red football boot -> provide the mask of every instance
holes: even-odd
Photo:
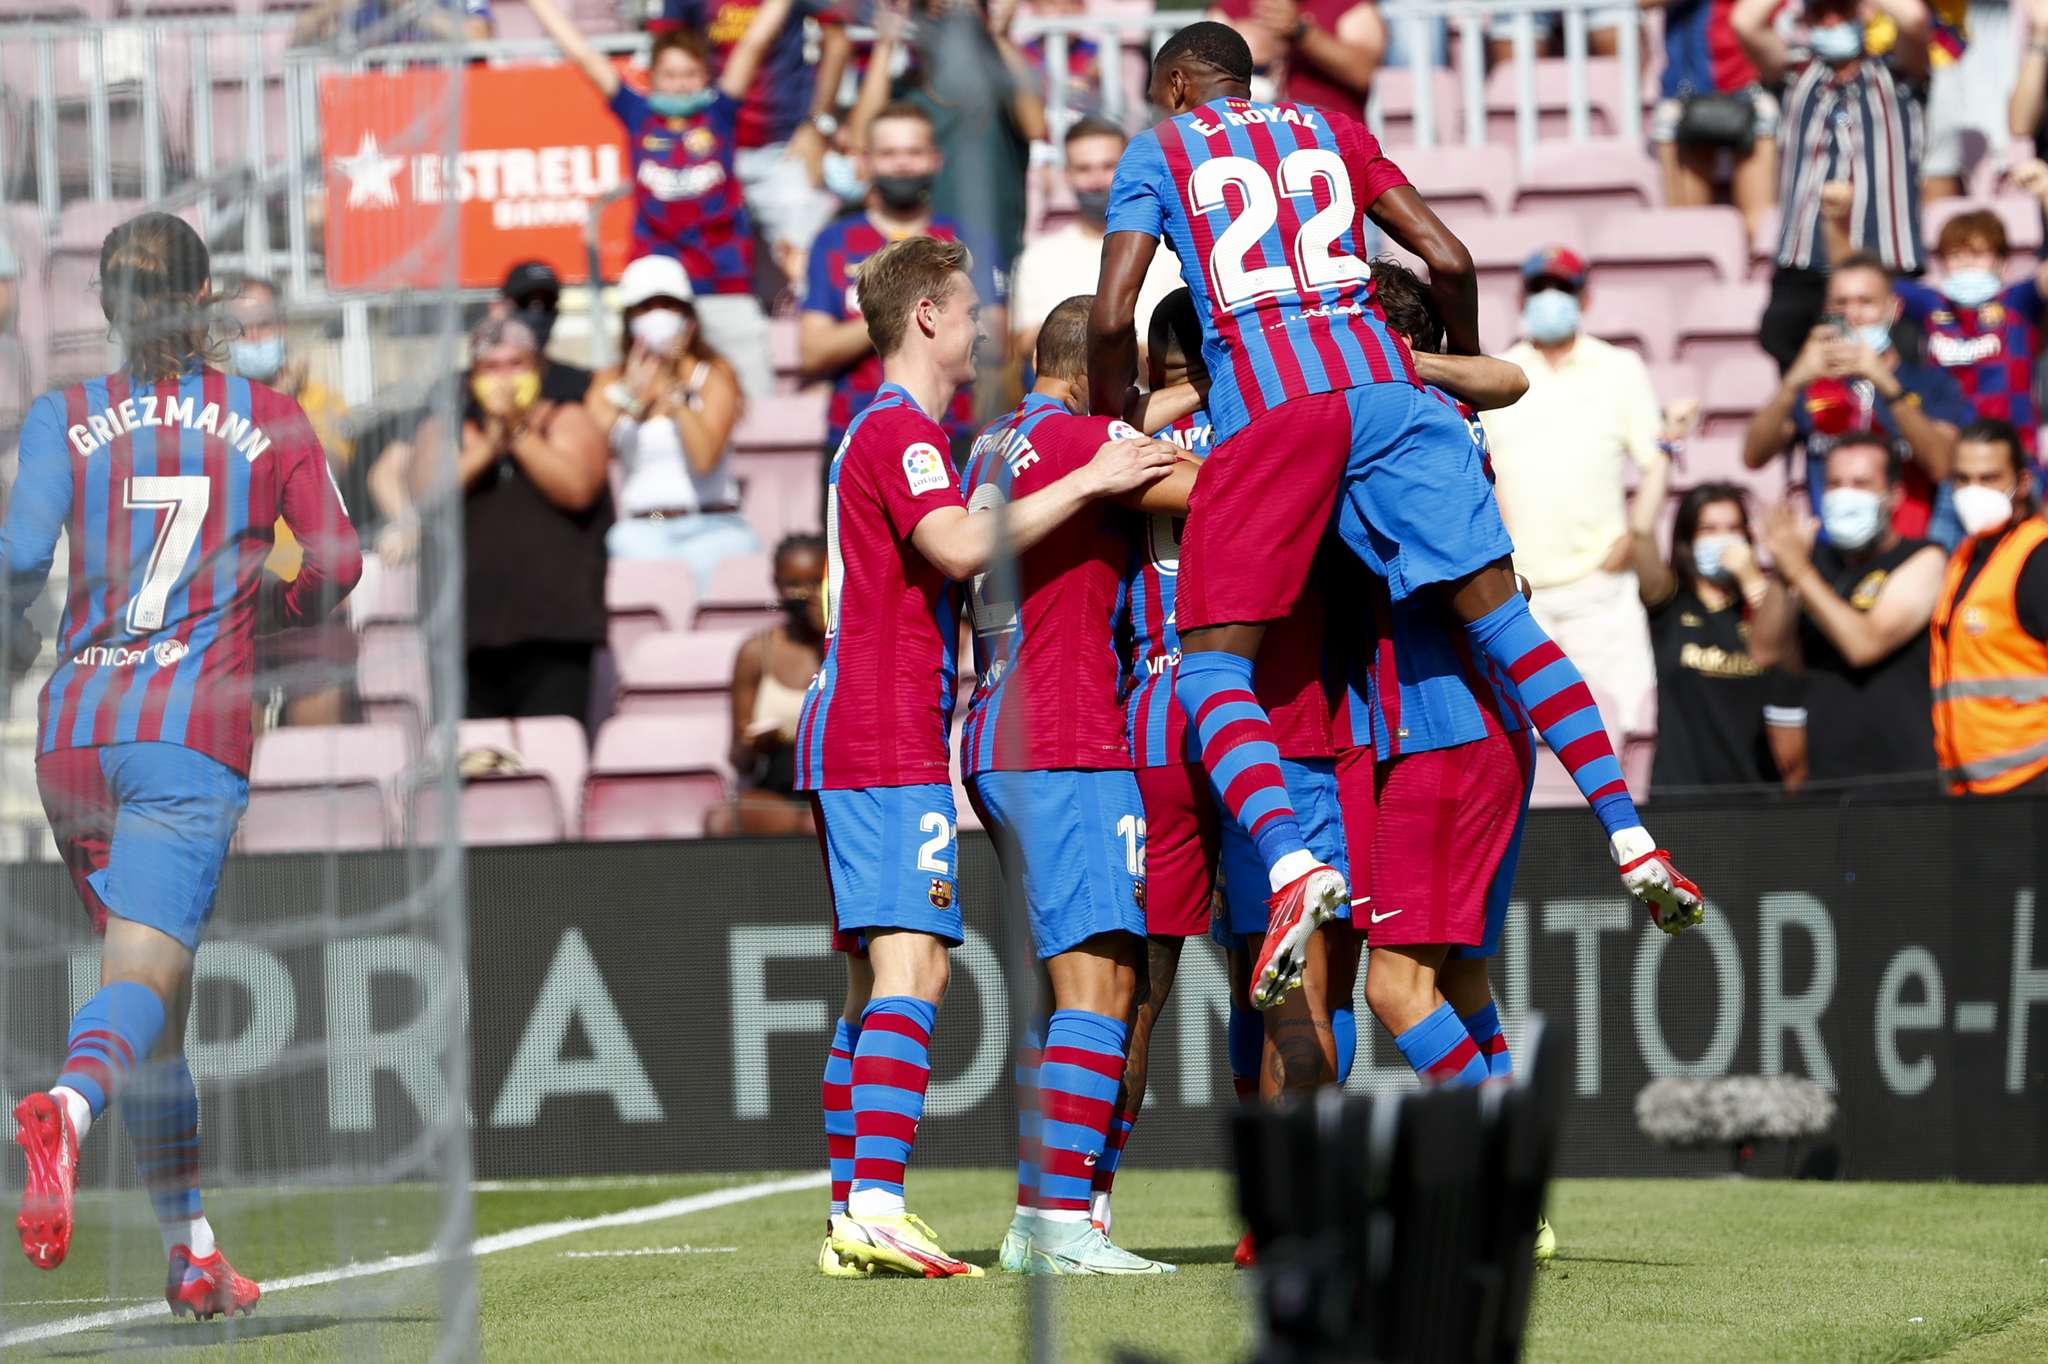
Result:
[[[17,1224],[24,1253],[39,1269],[55,1269],[67,1256],[73,1229],[73,1200],[77,1174],[78,1144],[73,1125],[61,1102],[49,1092],[36,1092],[21,1100],[14,1113],[18,1126],[16,1139],[26,1157],[27,1177]]]
[[[1333,868],[1319,863],[1268,899],[1269,922],[1253,972],[1250,1001],[1255,1009],[1271,1009],[1300,984],[1305,967],[1307,941],[1317,927],[1333,918],[1349,896],[1344,877]]]
[[[1245,1268],[1255,1267],[1256,1262],[1255,1249],[1252,1234],[1247,1232],[1234,1250],[1233,1259],[1236,1265]]]
[[[171,1251],[165,1296],[175,1317],[193,1315],[204,1321],[224,1313],[250,1315],[261,1295],[258,1285],[236,1273],[219,1250],[206,1257],[194,1257],[188,1247],[179,1244]]]

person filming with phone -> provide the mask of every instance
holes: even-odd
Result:
[[[1837,261],[1827,283],[1823,321],[1813,329],[1774,394],[1756,413],[1745,432],[1743,455],[1748,468],[1762,468],[1781,453],[1796,457],[1790,481],[1805,482],[1815,515],[1820,515],[1827,453],[1847,437],[1875,433],[1894,446],[1903,462],[1900,490],[1891,510],[1891,529],[1907,539],[1931,539],[1950,549],[1962,538],[1947,485],[1959,430],[1974,420],[1975,411],[1951,372],[1904,356],[1892,340],[1900,309],[1889,272],[1876,256],[1856,251]]]

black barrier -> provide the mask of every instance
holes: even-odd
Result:
[[[1803,1073],[1833,1090],[1841,1109],[1826,1150],[1796,1152],[1800,1164],[1854,1178],[2026,1181],[2048,1178],[2048,934],[2035,907],[2048,847],[2048,801],[2010,799],[1653,807],[1649,820],[1711,900],[1705,928],[1671,942],[1623,897],[1593,819],[1581,809],[1533,814],[1496,981],[1512,1044],[1529,1009],[1540,1008],[1575,1034],[1561,1175],[1667,1175],[1725,1169],[1726,1151],[1664,1152],[1636,1131],[1632,1102],[1647,1081],[1666,1074]],[[469,856],[471,1111],[479,1172],[487,1176],[819,1166],[818,1084],[845,977],[828,944],[822,866],[808,839],[478,849]],[[225,1179],[289,1177],[403,1148],[424,1109],[449,1100],[422,1007],[432,993],[464,984],[425,941],[394,934],[384,915],[405,886],[403,853],[233,860],[200,974],[192,1052],[207,1098],[205,1161]],[[1002,1165],[1014,1158],[1008,1001],[996,864],[985,838],[961,839],[961,894],[969,927],[934,1041],[935,1075],[916,1158],[924,1164]],[[1193,942],[1154,1040],[1152,1093],[1128,1151],[1133,1166],[1226,1164],[1225,989],[1220,952]],[[51,863],[10,867],[7,1094],[51,1080],[70,1010],[95,981],[91,940],[64,872]],[[1391,1043],[1362,1010],[1355,1092],[1412,1084]],[[303,904],[339,905],[293,939],[278,934]],[[325,1047],[324,1065],[278,1078],[279,1063]],[[89,1163],[124,1144],[91,1143]],[[237,934],[261,926],[267,947]]]

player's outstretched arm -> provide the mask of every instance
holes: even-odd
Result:
[[[1090,316],[1089,387],[1091,410],[1095,415],[1123,417],[1122,405],[1138,376],[1138,346],[1134,322],[1139,293],[1159,244],[1157,237],[1138,231],[1115,231],[1106,235],[1098,284]]]
[[[1479,355],[1446,355],[1418,352],[1413,357],[1418,377],[1481,411],[1503,408],[1514,404],[1528,389],[1528,377],[1520,366],[1501,358]]]
[[[768,49],[783,28],[791,10],[791,0],[766,0],[757,9],[745,32],[729,53],[718,81],[718,88],[733,100],[743,100]]]
[[[1411,185],[1400,185],[1381,193],[1367,211],[1372,220],[1405,249],[1420,258],[1429,268],[1431,293],[1444,322],[1449,353],[1474,356],[1481,353],[1477,322],[1476,273],[1468,250],[1431,210]]]
[[[1170,443],[1143,437],[1126,437],[1105,442],[1088,464],[1009,504],[1005,510],[1009,547],[1014,554],[1028,550],[1090,501],[1118,498],[1168,475],[1183,452]],[[925,558],[951,578],[962,581],[986,570],[995,552],[997,520],[995,511],[970,513],[961,508],[947,506],[925,516],[912,532],[912,544]]]

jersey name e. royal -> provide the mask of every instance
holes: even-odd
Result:
[[[970,702],[961,742],[962,774],[995,770],[1128,769],[1131,763],[1120,696],[1121,667],[1113,634],[1128,550],[1122,507],[1087,505],[1020,556],[1016,568],[1022,602],[1003,600],[990,575],[979,575],[970,586],[968,602],[980,680]],[[1139,434],[1120,420],[1072,415],[1057,399],[1034,393],[977,438],[963,483],[970,510],[984,510],[1027,495],[1086,465],[1104,441]]]
[[[1185,717],[1173,695],[1174,674],[1181,654],[1175,619],[1175,593],[1184,517],[1132,512],[1126,516],[1133,526],[1119,613],[1119,638],[1125,645],[1125,705],[1133,765],[1142,769],[1188,761]],[[1207,411],[1198,411],[1153,434],[1205,459],[1212,449],[1213,425]]]
[[[1180,260],[1203,322],[1204,358],[1212,382],[1208,400],[1219,445],[1262,413],[1291,399],[1378,382],[1416,382],[1411,356],[1379,312],[1363,252],[1365,210],[1384,193],[1409,182],[1362,124],[1345,115],[1316,107],[1226,97],[1161,123],[1130,141],[1115,175],[1106,229],[1163,237]]]
[[[0,567],[17,617],[47,581],[60,531],[68,532],[70,585],[57,643],[59,662],[40,699],[38,752],[139,741],[179,744],[246,773],[251,750],[250,697],[258,597],[280,517],[305,550],[300,573],[275,599],[284,625],[313,624],[356,583],[361,564],[358,542],[311,425],[294,399],[251,380],[205,367],[158,384],[115,373],[38,397],[22,431],[20,469],[0,539]]]
[[[958,617],[954,585],[912,545],[912,533],[925,516],[944,507],[964,507],[944,432],[906,391],[892,382],[855,418],[829,466],[827,488],[826,640],[822,665],[805,696],[796,737],[796,788],[815,791],[949,782],[948,740],[956,686]]]

